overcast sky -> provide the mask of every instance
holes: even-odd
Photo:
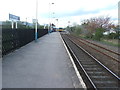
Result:
[[[51,22],[57,23],[56,19],[58,19],[58,25],[61,26],[66,26],[68,25],[68,21],[70,21],[70,24],[76,23],[79,24],[81,23],[81,20],[88,19],[92,17],[106,16],[110,16],[113,22],[117,24],[118,12],[118,1],[120,0],[38,0],[38,20],[40,24],[49,24],[47,23],[51,20],[48,18],[52,17],[54,19],[50,19],[53,21]],[[36,0],[0,0],[0,21],[9,20],[9,13],[13,14],[14,15],[20,16],[21,21],[26,21],[26,17],[28,22],[32,22],[32,19],[36,18]],[[53,13],[54,11],[54,15]],[[53,3],[55,4],[52,4]]]

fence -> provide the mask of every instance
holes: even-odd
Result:
[[[2,32],[2,55],[4,55],[14,50],[23,46],[27,44],[35,39],[35,33],[34,35],[35,31],[34,29],[8,29],[10,30],[6,29],[3,29]],[[38,29],[38,38],[39,38],[44,35],[48,33],[46,32],[49,30],[45,29]]]

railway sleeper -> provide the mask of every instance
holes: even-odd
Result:
[[[96,67],[98,68],[87,67],[83,67],[86,69],[84,70],[91,71],[95,71],[98,70],[96,71],[101,70],[103,69]]]
[[[93,74],[105,74],[105,72],[98,71],[94,72],[89,71],[86,73]]]
[[[102,86],[107,87],[105,86],[109,87],[107,86],[112,87],[117,87],[119,85],[115,82],[113,81],[100,81],[97,80],[93,82],[98,86],[96,87],[104,87]]]
[[[98,65],[94,63],[97,63],[93,61],[89,56],[83,57],[81,56],[86,55],[88,55],[86,53],[84,54],[80,49],[79,51],[79,47],[76,45],[70,40],[66,37],[65,38],[63,37],[67,44],[69,44],[69,48],[70,46],[76,56],[76,57],[80,57],[78,59],[86,72],[88,74],[92,81],[95,85],[97,88],[97,89],[101,88],[99,89],[104,88],[104,89],[109,88],[114,88],[112,89],[118,88],[118,84],[117,81],[111,78],[111,74],[108,78],[106,78],[105,77],[107,77],[108,73],[108,72],[105,71],[107,70],[103,70],[103,66],[102,68],[99,64],[97,68],[90,67],[93,65]],[[89,65],[88,68],[86,68],[84,67],[87,67],[87,66],[88,65]],[[102,78],[100,77],[104,77],[105,78]],[[85,66],[83,65],[86,65],[86,66]]]

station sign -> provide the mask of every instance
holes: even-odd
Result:
[[[39,21],[37,19],[33,19],[32,21],[33,23],[37,23]]]
[[[20,17],[12,14],[9,14],[9,20],[20,20]]]
[[[17,28],[17,21],[20,21],[20,17],[12,14],[9,14],[9,20],[11,20],[12,25],[11,23],[12,30],[14,27],[14,21],[16,24],[16,30]]]

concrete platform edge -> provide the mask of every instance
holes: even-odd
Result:
[[[60,37],[67,52],[68,56],[69,56],[73,66],[76,74],[78,78],[80,83],[84,89],[85,90],[87,90],[87,88],[81,76],[80,75],[80,74],[76,66],[70,53],[66,45],[61,36],[60,34]],[[76,88],[76,87],[75,86],[75,88]]]

